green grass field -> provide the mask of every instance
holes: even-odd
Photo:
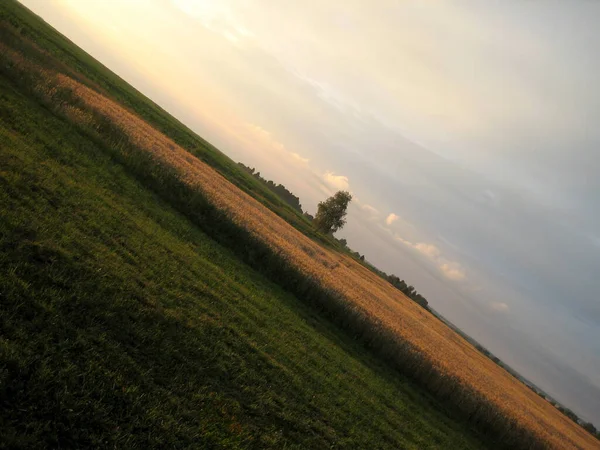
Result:
[[[0,84],[0,448],[76,448],[83,447],[140,448],[490,448],[490,441],[461,419],[454,418],[444,406],[388,366],[317,311],[245,265],[236,254],[216,243],[145,181],[97,141],[38,102],[14,80],[2,74]],[[0,20],[6,20],[74,71],[78,71],[211,164],[236,183],[285,216],[291,210],[245,174],[228,159],[18,5],[7,1],[0,5]],[[17,46],[11,33],[2,36]]]

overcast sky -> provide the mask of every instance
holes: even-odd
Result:
[[[600,426],[600,126],[600,1],[395,1],[339,0],[319,1],[173,0],[115,1],[22,0],[28,7],[235,160],[257,168],[267,178],[283,183],[299,197],[306,210],[314,213],[317,202],[339,189],[349,189],[354,196],[347,227],[338,234],[375,265],[415,285],[436,309],[510,365],[586,419]]]

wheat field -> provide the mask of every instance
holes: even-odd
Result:
[[[338,319],[362,336],[369,345],[375,348],[393,364],[416,379],[437,396],[446,399],[475,423],[490,428],[508,445],[535,448],[600,448],[600,442],[559,412],[556,408],[533,392],[503,369],[484,356],[460,336],[388,283],[350,257],[322,247],[301,233],[253,198],[236,187],[210,167],[122,106],[98,92],[66,75],[41,69],[6,47],[0,51],[24,71],[37,71],[38,77],[35,92],[44,101],[59,105],[61,112],[73,123],[93,129],[98,114],[107,119],[125,134],[134,146],[149,154],[158,165],[175,170],[180,180],[192,189],[201,191],[214,205],[228,214],[235,223],[245,228],[312,281],[318,284],[337,301],[336,313],[344,316]],[[64,92],[72,94],[78,101],[72,102],[65,100]]]

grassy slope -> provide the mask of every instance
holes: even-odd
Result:
[[[72,69],[74,74],[82,74],[84,78],[74,77],[109,96],[128,108],[203,161],[210,165],[234,184],[257,199],[300,231],[323,244],[340,250],[344,250],[335,240],[315,232],[308,220],[292,208],[260,182],[239,168],[236,163],[157,105],[60,34],[13,0],[0,3],[0,19],[6,20],[18,29],[22,36],[33,40],[54,58],[64,64],[65,67]]]
[[[370,356],[363,348],[294,298],[249,269],[148,190],[90,140],[0,79],[0,292],[0,446],[42,447],[46,446],[169,447],[179,446],[234,447],[345,447],[350,448],[407,447],[480,448],[483,444],[465,424],[447,418],[438,403]]]

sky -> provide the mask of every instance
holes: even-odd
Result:
[[[233,159],[257,168],[264,177],[284,184],[299,197],[305,209],[314,214],[317,203],[341,188],[354,194],[345,229],[337,233],[376,266],[413,284],[428,300],[431,306],[531,381],[584,418],[600,426],[600,142],[600,92],[597,76],[600,71],[600,3],[588,0],[558,1],[392,1],[342,0],[291,2],[259,0],[108,0],[20,0],[30,9]]]

